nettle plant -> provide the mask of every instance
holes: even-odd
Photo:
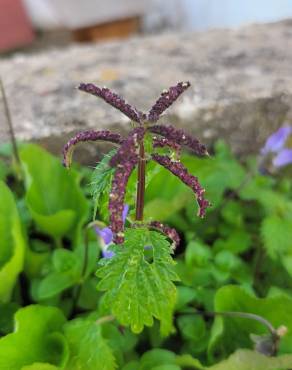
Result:
[[[130,118],[133,127],[126,138],[108,130],[96,131],[92,130],[79,133],[66,144],[63,151],[65,167],[70,168],[73,151],[78,143],[90,141],[104,141],[113,143],[119,147],[106,155],[96,168],[97,174],[94,183],[95,207],[94,218],[98,204],[98,200],[109,188],[108,201],[109,227],[96,227],[96,231],[100,235],[103,246],[103,258],[99,263],[97,275],[100,279],[97,289],[105,291],[104,304],[122,325],[130,325],[133,332],[140,333],[145,325],[152,326],[154,317],[161,321],[161,333],[166,334],[172,330],[172,314],[176,299],[176,289],[174,283],[178,278],[173,268],[174,262],[171,256],[180,239],[176,230],[157,221],[145,220],[143,216],[146,175],[149,161],[154,161],[165,168],[192,189],[198,205],[198,217],[204,217],[206,209],[211,204],[204,197],[205,191],[196,177],[189,173],[187,169],[180,161],[181,147],[186,147],[199,157],[208,155],[206,147],[197,139],[170,125],[162,125],[156,124],[163,112],[174,103],[179,96],[190,86],[190,82],[180,82],[176,85],[163,92],[147,114],[143,113],[127,103],[119,96],[107,88],[100,88],[92,84],[80,83],[79,90],[101,98],[106,102]],[[128,209],[125,199],[130,176],[137,167],[136,188],[131,187],[130,191],[136,191],[135,216],[130,217],[125,228]]]

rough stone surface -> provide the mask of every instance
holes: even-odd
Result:
[[[105,85],[113,89],[138,108],[148,110],[162,89],[182,80],[189,80],[193,85],[162,118],[160,122],[172,122],[198,136],[205,142],[210,143],[216,138],[221,137],[231,144],[234,151],[240,154],[256,152],[271,132],[291,117],[292,97],[292,21],[288,20],[272,24],[247,26],[236,30],[214,30],[201,33],[175,34],[137,38],[126,41],[92,45],[74,45],[60,50],[52,50],[32,55],[19,54],[0,61],[0,72],[5,84],[17,137],[21,140],[32,140],[40,142],[56,153],[60,153],[63,143],[76,131],[92,128],[99,129],[124,127],[129,128],[128,119],[100,100],[79,91],[73,88],[81,82],[92,82],[101,86]],[[0,142],[8,141],[4,116],[0,113]]]

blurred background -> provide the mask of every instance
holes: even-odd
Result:
[[[243,2],[239,0],[179,0],[122,0],[107,0],[106,2],[98,0],[85,0],[81,2],[77,0],[0,0],[0,53],[9,52],[18,48],[33,47],[46,47],[50,45],[63,45],[74,41],[83,42],[97,42],[111,38],[127,37],[137,33],[159,33],[169,30],[192,31],[202,31],[210,28],[227,27],[235,27],[252,22],[266,22],[275,21],[292,16],[292,2],[288,0],[247,0]]]

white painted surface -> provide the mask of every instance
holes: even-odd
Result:
[[[252,23],[268,22],[275,21],[285,18],[292,17],[292,0],[180,0],[183,4],[185,12],[185,23],[184,28],[190,30],[205,30],[210,28],[225,27],[237,27],[243,24]]]

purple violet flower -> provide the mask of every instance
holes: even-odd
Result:
[[[261,151],[261,154],[265,155],[269,153],[276,153],[283,149],[286,141],[292,132],[292,127],[290,126],[284,126],[280,128],[275,132],[269,136],[264,146]]]
[[[96,233],[98,234],[101,239],[101,244],[102,254],[104,258],[110,258],[114,256],[115,254],[113,251],[109,250],[110,245],[113,244],[113,238],[114,236],[112,230],[108,227],[103,228],[95,227]],[[123,224],[125,224],[126,218],[129,211],[129,206],[125,203],[122,215]]]
[[[263,154],[263,160],[268,154],[272,153],[275,155],[272,161],[273,167],[278,168],[292,163],[292,149],[285,147],[287,140],[292,133],[292,126],[283,126],[275,132],[269,136],[264,146],[261,151],[262,156]]]
[[[292,149],[285,148],[281,150],[280,150],[275,157],[272,162],[275,167],[281,167],[289,164],[292,163]]]

